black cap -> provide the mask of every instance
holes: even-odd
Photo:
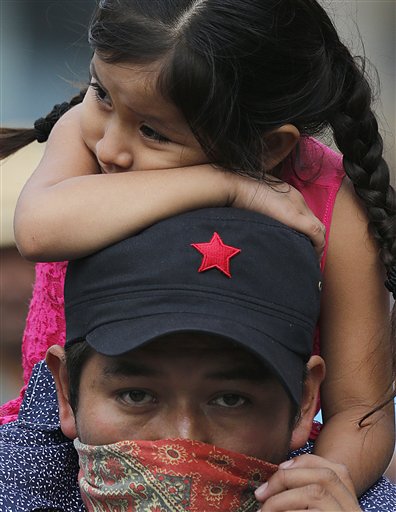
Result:
[[[69,263],[65,284],[66,342],[71,344],[85,339],[98,353],[109,356],[121,355],[166,334],[197,331],[222,336],[236,342],[259,356],[278,377],[295,402],[300,403],[304,368],[311,354],[314,332],[319,312],[321,274],[317,257],[308,238],[276,221],[254,212],[232,208],[214,208],[193,211],[160,222],[133,236],[88,257]]]

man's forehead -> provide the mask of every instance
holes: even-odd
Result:
[[[183,332],[170,334],[158,338],[148,343],[141,348],[141,350],[154,353],[167,352],[171,350],[177,350],[181,347],[199,351],[236,351],[243,352],[250,355],[250,353],[240,345],[229,339],[221,336],[202,332],[192,331],[190,332]]]
[[[102,356],[103,373],[107,375],[124,374],[158,376],[162,373],[156,364],[162,360],[189,363],[205,363],[208,376],[230,378],[239,376],[244,379],[250,376],[254,379],[268,378],[270,373],[264,362],[257,356],[233,341],[222,337],[203,333],[190,332],[168,335],[157,339],[143,346],[122,355],[113,357]]]
[[[233,340],[217,335],[201,332],[192,331],[169,334],[155,339],[131,351],[120,356],[122,358],[136,358],[137,355],[148,356],[152,355],[158,357],[169,355],[171,353],[189,355],[209,354],[220,356],[229,359],[237,358],[250,363],[260,365],[264,364],[263,360],[248,349]]]

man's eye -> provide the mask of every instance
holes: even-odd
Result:
[[[98,101],[110,104],[110,100],[106,91],[96,82],[91,82],[90,85],[93,88],[95,96]]]
[[[165,143],[170,142],[170,140],[166,137],[162,135],[147,125],[143,125],[140,127],[140,131],[145,138],[156,141],[156,142]]]
[[[130,405],[145,405],[156,402],[153,395],[143,390],[131,390],[120,393],[120,399],[124,402]]]
[[[246,404],[247,403],[247,399],[237,394],[228,393],[220,396],[215,399],[212,400],[212,404],[217,405],[222,407],[226,407],[230,408],[239,407]]]

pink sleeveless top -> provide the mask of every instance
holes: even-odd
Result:
[[[24,333],[22,345],[22,361],[25,386],[22,390],[18,398],[7,403],[0,407],[0,425],[16,419],[23,398],[26,385],[29,380],[34,365],[45,357],[47,349],[54,344],[65,345],[65,327],[63,289],[67,262],[55,262],[53,263],[37,263],[36,268],[36,277]],[[303,140],[299,146],[299,151],[293,155],[293,163],[286,164],[282,176],[283,180],[291,184],[301,192],[310,208],[326,227],[326,248],[321,263],[322,271],[325,264],[328,238],[335,199],[345,174],[342,165],[342,156],[336,153],[312,137]],[[314,344],[314,353],[319,353],[319,336],[317,331]]]

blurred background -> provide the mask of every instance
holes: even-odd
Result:
[[[0,120],[2,126],[15,127],[31,127],[36,119],[48,113],[55,103],[60,103],[72,97],[78,89],[79,84],[86,84],[88,80],[88,65],[91,53],[87,43],[86,27],[96,0],[0,0]],[[22,334],[34,277],[34,265],[22,259],[15,248],[12,231],[12,220],[16,200],[23,185],[37,164],[44,148],[36,142],[1,164],[0,195],[1,204],[0,247],[0,403],[4,403],[17,395],[22,384],[20,347]],[[396,0],[322,0],[321,2],[335,21],[344,41],[355,54],[365,54],[378,71],[381,87],[376,104],[376,110],[385,141],[386,159],[395,170],[395,129],[396,107],[395,84],[396,48]]]
[[[55,104],[69,99],[76,93],[79,84],[88,82],[88,65],[91,53],[87,43],[86,27],[95,4],[95,0],[0,0],[0,125],[10,127],[32,127],[35,120],[49,112]],[[34,277],[34,265],[21,259],[15,247],[13,237],[12,222],[16,199],[24,183],[39,162],[44,147],[36,142],[1,164],[0,197],[1,201],[0,250],[0,404],[16,396],[22,383],[20,350],[22,334]]]

